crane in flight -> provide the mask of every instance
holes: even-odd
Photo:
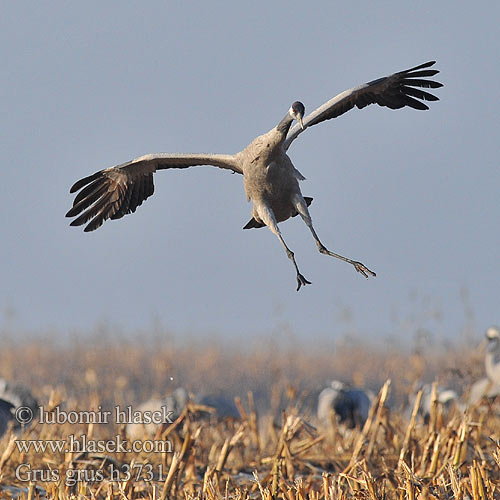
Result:
[[[337,117],[355,107],[360,109],[374,103],[393,109],[399,109],[407,106],[419,110],[427,110],[428,106],[422,101],[435,101],[439,98],[421,88],[441,88],[441,83],[428,79],[440,71],[430,68],[436,61],[431,61],[421,65],[380,78],[340,93],[304,117],[305,107],[301,102],[295,101],[281,121],[268,132],[256,138],[244,149],[236,154],[206,154],[164,153],[148,154],[122,164],[101,170],[76,182],[70,189],[70,193],[76,193],[72,208],[67,212],[66,217],[76,217],[69,225],[76,226],[87,224],[84,231],[92,231],[98,228],[108,219],[117,219],[134,212],[154,191],[153,176],[157,170],[170,169],[180,169],[203,165],[219,167],[242,175],[247,199],[253,203],[252,217],[243,229],[267,227],[278,237],[295,269],[297,281],[297,290],[310,283],[300,272],[293,253],[284,240],[277,224],[299,214],[310,230],[320,252],[351,264],[357,271],[367,278],[376,274],[362,263],[330,251],[320,240],[313,226],[308,207],[313,200],[302,195],[299,184],[305,178],[294,166],[287,152],[291,144],[303,131],[316,124]],[[298,122],[292,127],[294,121]]]

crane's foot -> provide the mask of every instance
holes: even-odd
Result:
[[[365,265],[360,262],[356,261],[351,261],[352,264],[355,268],[357,272],[361,273],[364,277],[368,278],[369,276],[370,275],[374,277],[376,276],[376,273],[367,268]]]
[[[299,291],[302,285],[312,284],[300,273],[297,273],[297,283],[298,281],[297,291]]]

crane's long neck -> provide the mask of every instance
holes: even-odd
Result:
[[[285,138],[287,134],[294,119],[290,114],[289,111],[278,124],[276,128],[281,135]]]
[[[491,341],[485,357],[485,367],[487,375],[492,381],[499,382],[495,379],[499,376],[500,364],[499,340]]]

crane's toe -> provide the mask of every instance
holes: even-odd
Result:
[[[312,284],[300,273],[298,273],[297,276],[297,283],[298,281],[297,291],[299,291],[302,285]]]
[[[357,272],[361,273],[364,277],[368,278],[369,276],[370,275],[374,277],[376,276],[376,273],[367,268],[365,265],[360,262],[356,261],[351,262],[355,268]]]

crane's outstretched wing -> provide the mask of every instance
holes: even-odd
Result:
[[[292,127],[287,136],[284,146],[286,150],[302,131],[311,126],[336,117],[350,110],[355,106],[361,109],[368,105],[376,103],[381,106],[386,106],[392,109],[399,109],[406,106],[419,110],[426,110],[430,108],[421,101],[435,101],[439,98],[419,88],[439,88],[443,84],[425,78],[435,76],[440,71],[433,69],[425,69],[435,64],[434,60],[415,67],[384,77],[345,91],[339,94],[316,109],[304,118],[303,122],[304,128],[297,124]]]
[[[208,154],[175,154],[161,153],[146,155],[120,165],[105,169],[78,181],[71,187],[70,194],[82,190],[76,195],[72,208],[67,212],[66,217],[78,217],[71,222],[70,226],[80,226],[90,221],[85,228],[85,232],[92,231],[100,227],[106,219],[117,219],[134,212],[138,206],[154,193],[153,175],[157,170],[175,168],[179,169],[204,165],[214,166],[242,174],[234,155]]]

